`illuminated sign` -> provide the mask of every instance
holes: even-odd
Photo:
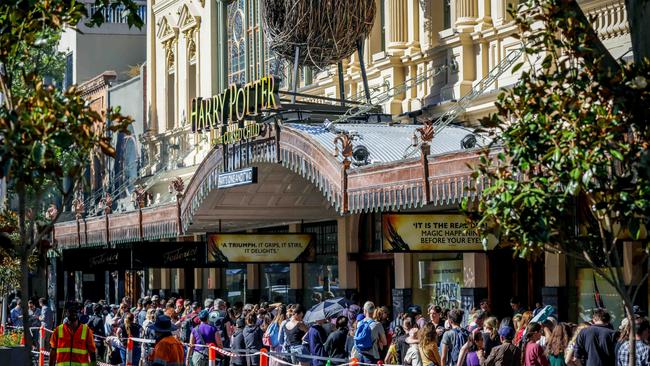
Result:
[[[244,169],[230,172],[220,173],[218,176],[218,188],[226,188],[244,185],[249,184],[257,183],[257,167],[251,167]]]
[[[246,118],[262,114],[262,112],[279,108],[279,99],[278,92],[279,84],[273,76],[266,76],[258,80],[241,86],[232,84],[220,94],[206,98],[196,98],[192,99],[190,118],[193,133],[211,132],[215,144],[230,144],[245,140],[253,139],[260,135],[261,129],[261,124]]]
[[[315,260],[315,236],[311,234],[212,234],[208,235],[207,262],[265,263],[298,262],[307,262]]]
[[[497,245],[496,238],[491,237],[484,249],[482,240],[476,228],[467,223],[466,216],[459,214],[432,214],[428,215],[412,214],[384,214],[382,218],[383,252],[437,251],[482,251],[486,249],[492,249]]]

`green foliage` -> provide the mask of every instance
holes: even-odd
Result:
[[[476,180],[487,180],[489,184],[477,205],[466,201],[464,207],[479,226],[483,235],[494,234],[523,257],[533,256],[549,249],[576,255],[596,266],[610,266],[617,242],[624,238],[641,239],[644,234],[643,226],[649,227],[650,209],[650,120],[650,66],[648,62],[612,66],[594,44],[598,42],[588,22],[580,22],[563,0],[531,0],[520,6],[519,13],[514,14],[529,60],[521,66],[524,71],[519,82],[511,89],[501,94],[496,104],[498,113],[481,120],[483,127],[490,130],[500,146],[500,153],[486,152],[475,172]]]

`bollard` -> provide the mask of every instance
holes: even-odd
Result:
[[[268,351],[266,348],[262,348],[260,351],[260,365],[258,366],[269,366],[269,360]]]
[[[356,358],[352,358],[351,361],[350,366],[359,366],[358,363],[360,361]]]
[[[45,364],[45,328],[42,324],[39,330],[39,366],[44,366]]]
[[[133,341],[131,337],[129,337],[127,342],[126,359],[126,366],[133,366],[133,360],[132,362],[133,356]]]
[[[208,352],[209,361],[208,366],[216,366],[216,347],[214,343],[210,343],[209,345]]]

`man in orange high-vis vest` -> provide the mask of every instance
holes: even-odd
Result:
[[[74,303],[67,303],[65,309],[65,313],[67,321],[55,328],[50,339],[51,350],[49,366],[88,366],[95,365],[96,357],[96,349],[92,330],[85,324],[80,324],[78,316],[78,306]]]

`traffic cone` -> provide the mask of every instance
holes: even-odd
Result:
[[[209,358],[209,362],[208,366],[216,366],[216,347],[214,343],[210,343],[209,345],[208,354]]]
[[[126,359],[126,366],[133,366],[133,360],[132,362],[133,354],[133,341],[131,337],[129,337],[127,342]]]
[[[44,366],[45,364],[45,328],[42,324],[39,330],[39,366]]]
[[[268,350],[266,348],[262,348],[260,351],[260,366],[268,366],[269,362]]]

